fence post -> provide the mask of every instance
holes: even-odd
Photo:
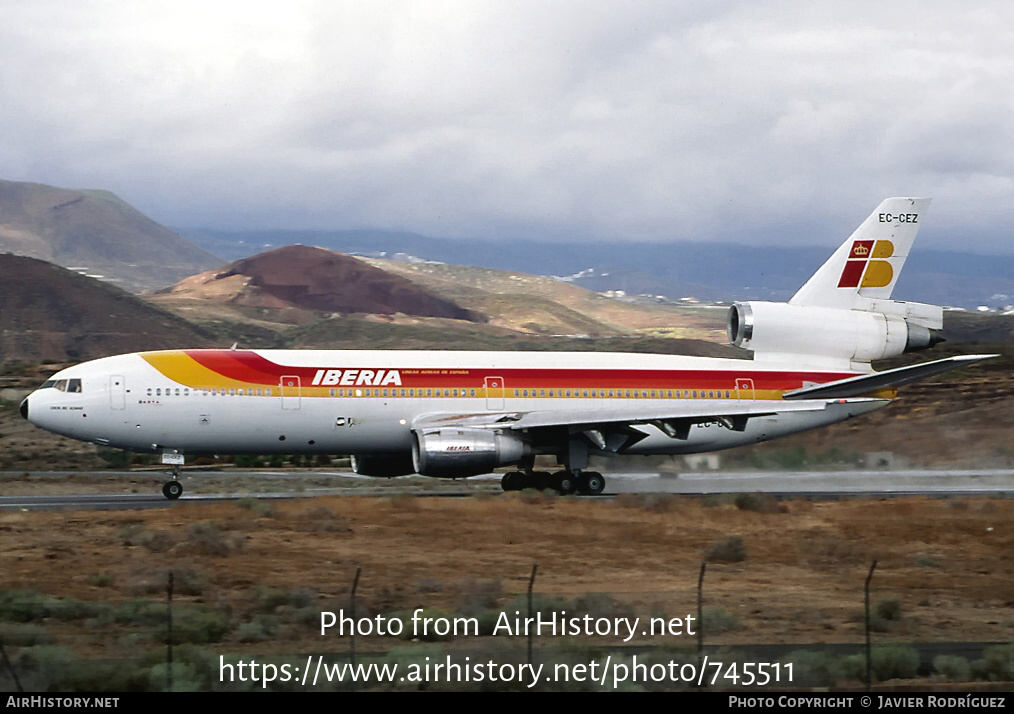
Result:
[[[355,638],[358,625],[356,618],[356,593],[361,573],[361,565],[357,564],[356,571],[350,594],[350,601],[351,617],[353,624],[352,630],[350,634],[350,659],[353,669],[356,664],[356,643]]]
[[[877,560],[873,560],[865,581],[864,591],[865,611],[865,645],[866,667],[866,679],[867,691],[870,691],[872,686],[872,669],[871,646],[870,611],[870,584],[875,568],[877,564]]]
[[[697,649],[698,671],[703,666],[703,652],[704,632],[702,611],[703,599],[703,583],[706,567],[706,560],[702,560],[699,575],[697,589],[697,615],[698,621],[697,644]],[[704,681],[703,675],[700,681]]]
[[[174,573],[171,568],[168,572],[167,586],[166,590],[167,594],[167,658],[166,681],[166,692],[172,692],[173,680],[172,667],[173,663],[172,644],[173,637],[172,628],[172,600],[174,581]]]
[[[19,693],[23,693],[23,688],[18,678],[15,670],[9,659],[3,644],[2,639],[0,639],[0,654],[13,679]]]
[[[527,597],[529,623],[531,623],[533,604],[533,587],[538,565],[537,562],[533,562],[528,588]],[[527,657],[529,666],[533,666],[533,657],[532,634],[531,627],[526,627],[527,633]]]

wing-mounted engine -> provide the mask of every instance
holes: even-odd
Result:
[[[752,350],[758,355],[783,355],[825,357],[864,363],[930,347],[943,340],[934,331],[942,329],[942,310],[939,306],[883,300],[869,300],[869,309],[848,309],[756,301],[735,303],[729,311],[727,329],[730,342],[738,347]]]
[[[462,428],[415,429],[412,457],[415,472],[431,477],[459,478],[489,473],[498,467],[516,463],[527,453],[527,446],[518,436],[498,432],[494,430]]]

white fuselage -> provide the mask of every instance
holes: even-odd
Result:
[[[129,354],[87,362],[61,371],[25,401],[26,417],[40,427],[84,441],[143,452],[238,454],[246,453],[411,454],[413,424],[433,417],[541,412],[586,414],[588,424],[609,419],[610,411],[641,409],[647,414],[685,409],[689,402],[720,414],[730,403],[767,402],[771,413],[751,418],[743,430],[734,430],[720,420],[695,423],[685,438],[673,439],[648,419],[635,427],[646,434],[622,454],[674,454],[716,450],[769,439],[839,421],[887,404],[883,399],[823,404],[820,410],[778,413],[784,391],[848,377],[852,373],[765,369],[748,360],[609,353],[573,353],[269,350],[196,350]],[[541,454],[556,451],[552,444],[533,444]],[[67,390],[78,379],[79,391]]]

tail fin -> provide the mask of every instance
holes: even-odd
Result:
[[[871,300],[889,300],[929,204],[929,198],[887,198],[876,209],[789,301],[792,305],[860,309]]]

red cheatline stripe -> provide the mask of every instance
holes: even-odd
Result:
[[[747,363],[742,371],[717,370],[543,369],[450,368],[453,374],[433,374],[435,368],[354,366],[340,367],[325,364],[318,367],[298,367],[277,364],[251,351],[231,350],[189,350],[184,353],[203,366],[231,379],[255,384],[276,385],[281,376],[299,376],[304,386],[309,386],[317,370],[340,369],[370,370],[375,373],[400,371],[401,384],[383,386],[464,387],[479,387],[487,377],[502,377],[507,388],[564,389],[649,389],[671,388],[690,389],[733,389],[737,379],[753,379],[755,389],[797,389],[802,382],[822,383],[855,375],[848,373],[753,371]]]

